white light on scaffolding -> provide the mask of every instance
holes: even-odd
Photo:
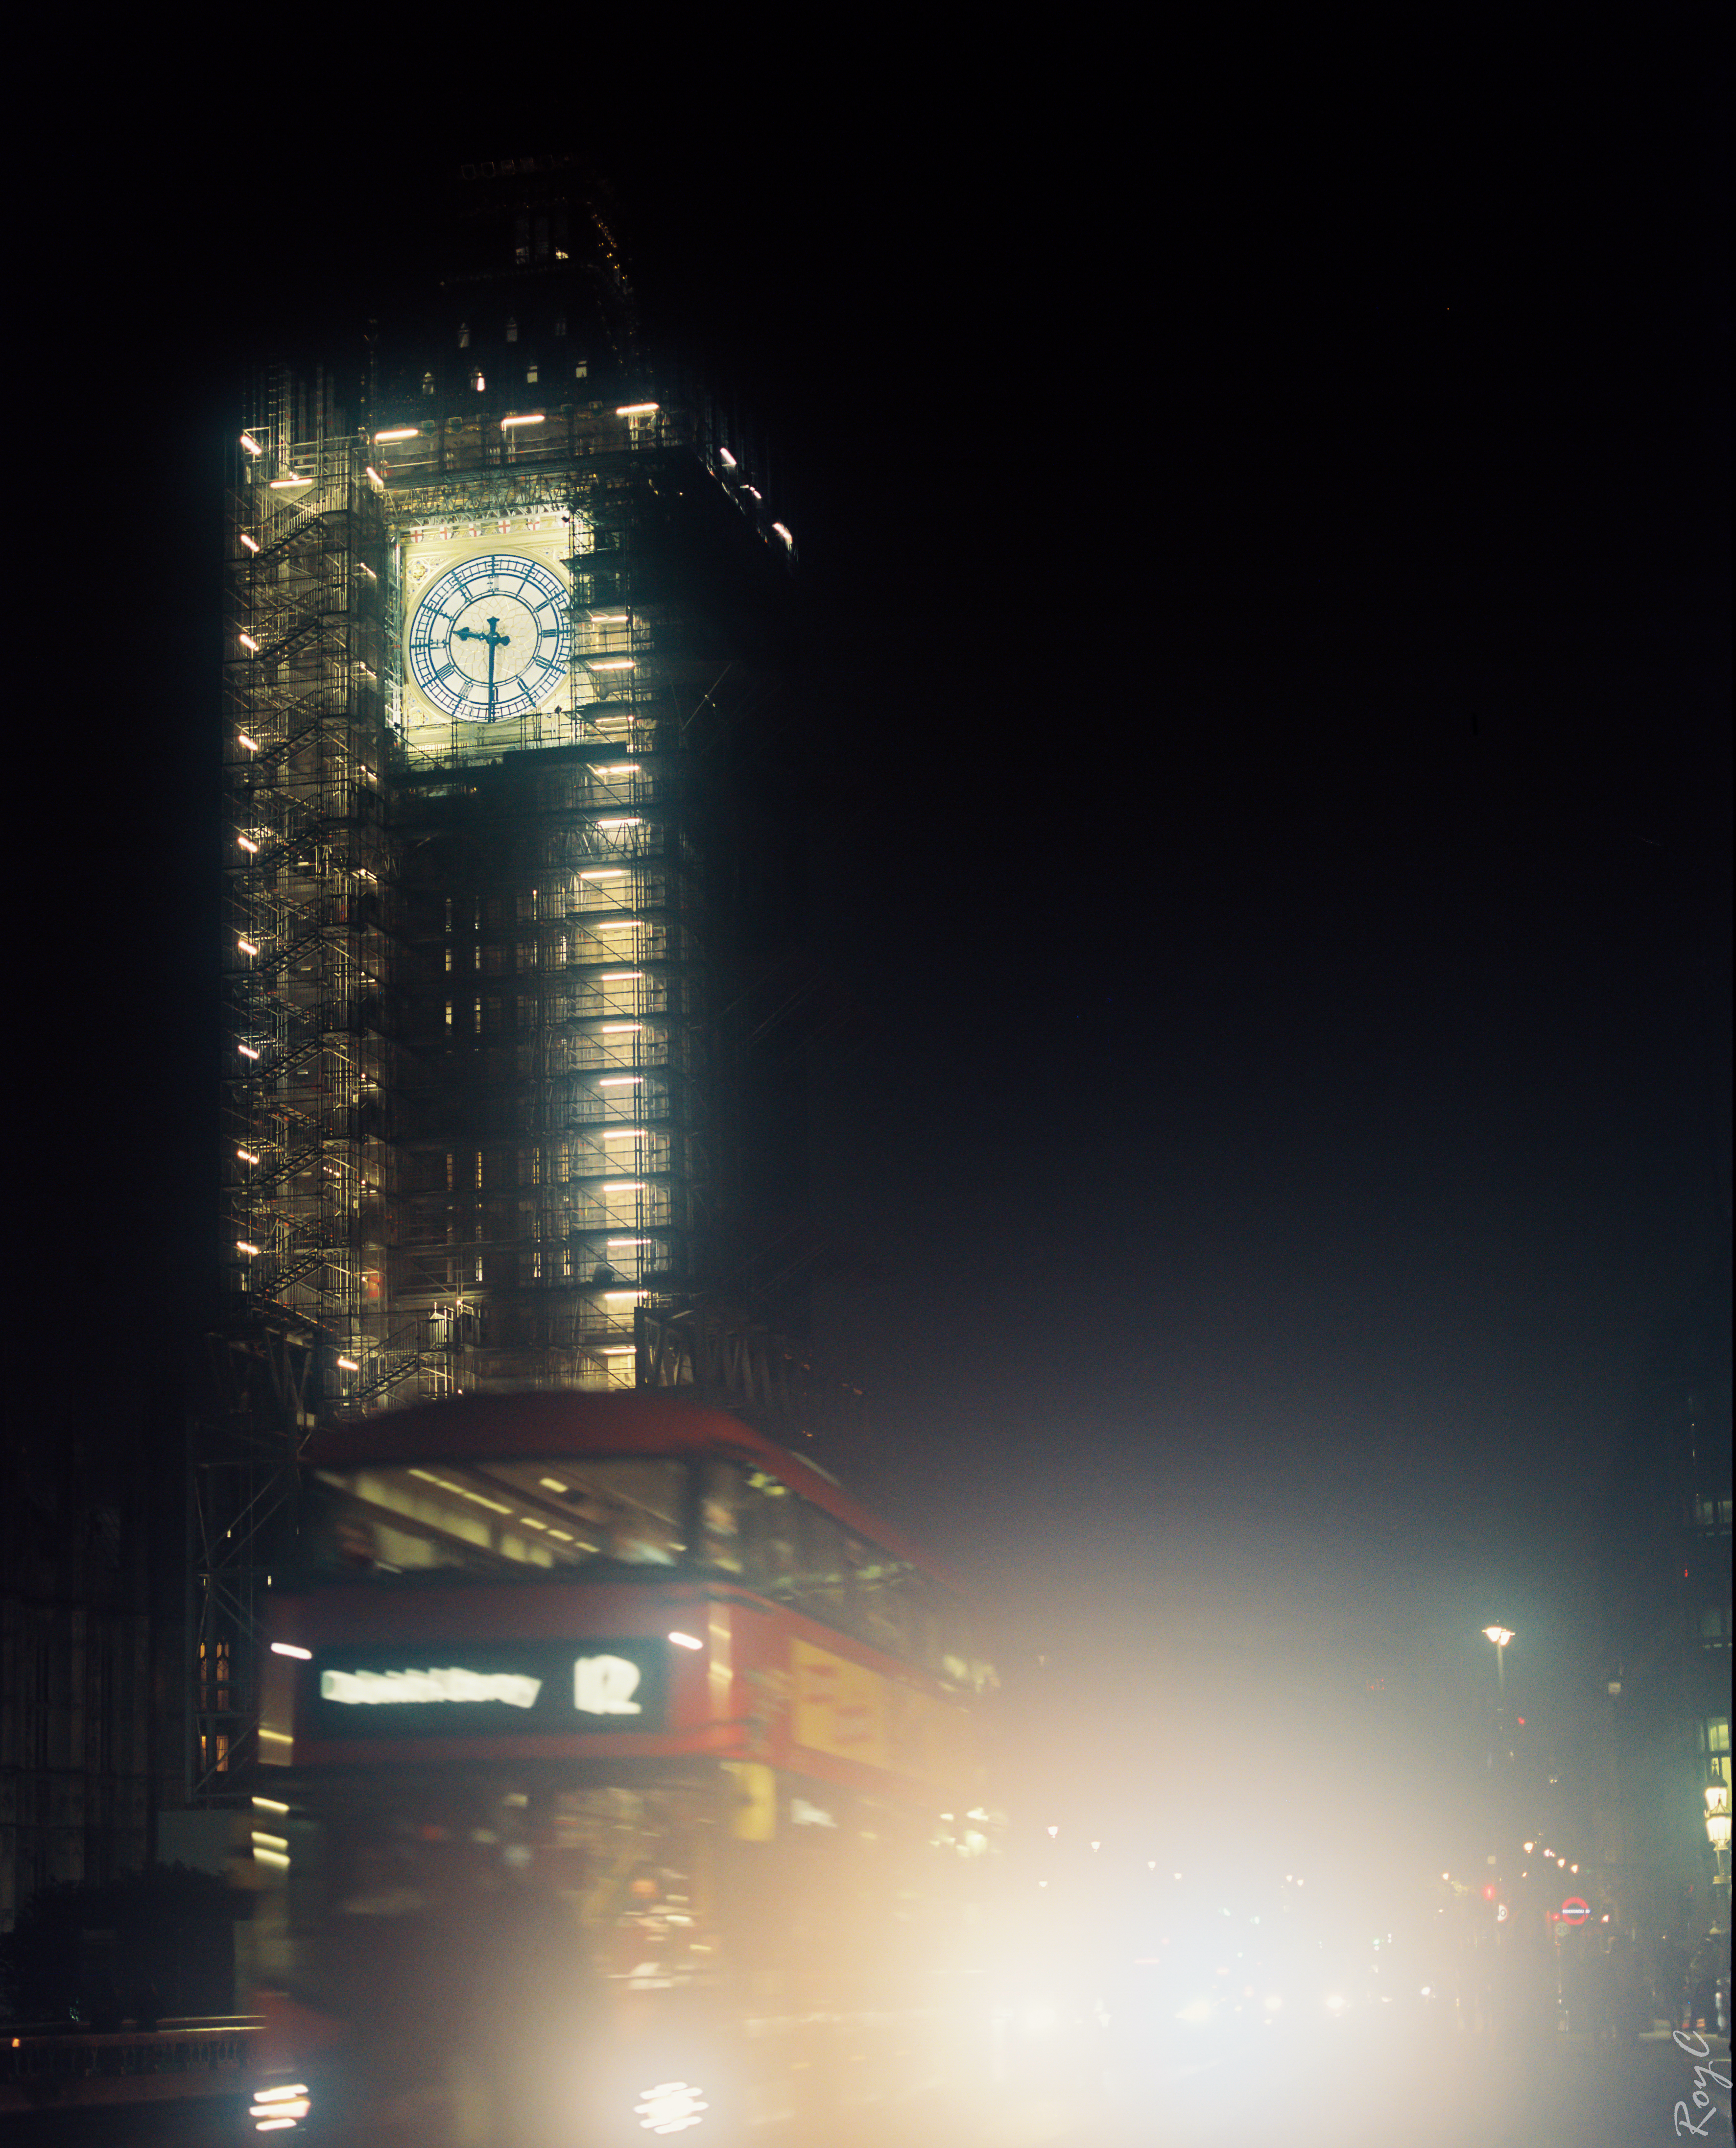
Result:
[[[373,437],[375,444],[417,438],[421,428],[415,426],[381,429],[376,432]]]
[[[637,1302],[641,1296],[640,1292],[631,1291],[617,1291],[604,1292],[605,1300],[615,1302]]]
[[[384,489],[385,481],[380,474],[371,464],[364,466],[366,476],[377,486]]]
[[[771,528],[780,538],[788,548],[793,549],[793,537],[787,527],[780,522],[774,522]]]
[[[623,1033],[635,1033],[643,1030],[643,1024],[636,1022],[600,1024],[600,1034]]]
[[[503,429],[536,424],[546,422],[545,414],[539,413],[509,416],[502,419],[500,422]]]
[[[256,1246],[248,1242],[237,1240],[237,1248],[239,1252],[247,1257],[258,1257],[260,1249]]]
[[[588,615],[590,624],[607,625],[623,625],[627,624],[629,615],[625,610],[610,611],[591,610]]]
[[[237,836],[238,845],[251,854],[256,854],[259,846],[257,842],[244,836]]]
[[[636,1345],[603,1346],[599,1354],[610,1356],[635,1355]]]
[[[641,970],[627,970],[599,973],[600,981],[625,981],[642,978],[645,973]]]
[[[645,1077],[636,1075],[625,1077],[607,1077],[600,1080],[598,1086],[601,1087],[627,1086],[641,1086]]]
[[[245,749],[253,752],[258,750],[258,744],[252,737],[244,732],[238,732],[238,739]]]
[[[270,1652],[295,1660],[309,1661],[313,1660],[313,1651],[296,1644],[281,1642],[271,1644]]]
[[[261,548],[257,541],[248,533],[241,532],[239,535],[239,542],[249,551],[255,554],[258,553]]]
[[[258,653],[259,645],[254,639],[243,632],[238,635],[238,639],[242,645],[254,653]]]
[[[756,501],[763,504],[762,496],[756,488],[750,484],[745,484],[743,488],[744,491]]]
[[[605,1140],[642,1137],[645,1130],[638,1127],[625,1127],[605,1129],[602,1137]]]
[[[635,668],[635,660],[630,658],[611,658],[608,659],[584,659],[592,671],[616,671]]]
[[[242,1043],[238,1048],[240,1053],[253,1061],[258,1061],[260,1056],[258,1050]]]
[[[238,1147],[236,1153],[239,1158],[252,1165],[257,1166],[260,1159],[257,1153]]]
[[[599,931],[608,931],[637,928],[645,921],[635,917],[620,917],[600,921],[594,926],[593,930]]]
[[[258,950],[255,945],[244,938],[238,938],[238,945],[241,951],[251,956],[257,956]]]
[[[581,881],[592,881],[630,876],[629,869],[602,869],[580,872],[579,876]]]
[[[610,1247],[647,1245],[655,1242],[646,1237],[611,1237],[605,1239],[605,1246]]]
[[[737,460],[727,448],[720,447],[719,453],[720,460],[727,469],[733,469],[738,467]]]
[[[624,816],[600,819],[596,824],[600,830],[629,827],[644,825],[640,816]]]
[[[639,772],[639,764],[622,764],[600,767],[595,771],[598,775],[611,778]]]
[[[312,484],[312,479],[292,474],[270,481],[270,489],[291,489]]]
[[[263,454],[263,449],[248,433],[243,432],[239,437],[241,444],[251,454],[257,455]]]
[[[646,1190],[644,1182],[603,1182],[600,1189],[605,1192],[630,1191],[640,1191]]]
[[[356,1361],[346,1357],[339,1356],[336,1362],[339,1368],[350,1372],[359,1372],[360,1368]]]
[[[615,413],[618,416],[628,417],[657,414],[660,405],[654,400],[625,406],[619,406]]]

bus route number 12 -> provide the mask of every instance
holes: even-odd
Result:
[[[632,1698],[640,1683],[640,1667],[625,1658],[610,1654],[578,1658],[574,1664],[574,1707],[580,1712],[596,1715],[635,1715],[642,1713],[641,1704]]]

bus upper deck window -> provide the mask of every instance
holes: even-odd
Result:
[[[713,1568],[733,1574],[743,1573],[742,1488],[740,1469],[730,1463],[712,1462],[705,1464],[701,1492],[702,1558]]]

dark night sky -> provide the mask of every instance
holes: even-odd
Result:
[[[1045,114],[1029,83],[942,128],[949,91],[755,129],[651,112],[588,144],[614,171],[654,295],[736,366],[785,445],[809,618],[796,692],[765,769],[799,827],[802,902],[769,957],[809,986],[780,1041],[809,1071],[816,1337],[873,1397],[876,1444],[858,1477],[1036,1633],[1157,1711],[1191,1679],[1263,1709],[1292,1666],[1400,1664],[1498,1614],[1560,1649],[1584,1609],[1593,1498],[1659,1329],[1727,1276],[1728,899],[1723,121],[1690,54],[1607,53],[1544,73],[1396,67],[1379,114],[1275,93],[1265,108],[1172,71],[1158,108]],[[309,176],[302,248],[275,256],[204,153],[150,150],[123,208],[123,313],[158,324],[143,372],[163,425],[142,451],[169,555],[133,631],[173,660],[144,697],[165,749],[98,777],[98,855],[77,901],[129,943],[107,986],[166,1139],[70,1160],[78,1209],[128,1220],[59,1252],[118,1302],[202,1260],[198,935],[158,953],[163,912],[210,926],[196,821],[213,793],[209,640],[223,359],[288,278],[334,304],[367,266],[315,241],[397,164],[381,155]],[[108,1094],[98,1073],[60,1094],[83,1123]],[[158,907],[149,955],[121,921]],[[479,129],[452,157],[506,153]]]

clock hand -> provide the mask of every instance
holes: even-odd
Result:
[[[494,704],[494,657],[496,648],[509,645],[511,636],[498,633],[498,615],[489,617],[485,633],[460,626],[454,630],[453,638],[474,639],[484,641],[489,651],[489,704],[491,712]]]

